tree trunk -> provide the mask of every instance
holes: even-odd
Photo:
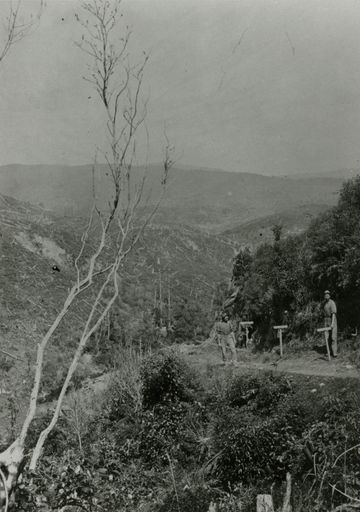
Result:
[[[5,505],[5,510],[6,510],[9,502],[9,498],[16,485],[20,471],[20,467],[22,464],[24,456],[24,450],[23,445],[18,437],[0,456],[1,483],[0,492],[0,506]]]

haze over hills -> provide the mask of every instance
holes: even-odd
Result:
[[[172,168],[168,189],[157,216],[157,221],[163,224],[185,224],[212,232],[220,232],[234,228],[243,223],[293,209],[314,205],[325,208],[334,205],[343,181],[343,177],[316,176],[298,176],[296,180],[285,177],[274,177],[245,173],[234,173],[215,170]],[[2,193],[54,211],[58,214],[67,216],[88,215],[92,204],[92,169],[90,165],[72,167],[55,165],[43,166],[14,165],[0,166],[0,189]],[[154,203],[159,194],[162,171],[160,165],[150,165],[145,172],[147,177],[145,195],[150,205]],[[105,174],[106,166],[100,166],[100,172],[95,174],[96,193],[100,204],[106,206],[105,197],[108,197],[109,182]],[[144,174],[144,168],[134,168],[134,183]]]
[[[284,210],[275,214],[262,217],[243,223],[222,233],[222,235],[227,237],[234,242],[241,246],[245,246],[253,248],[263,243],[273,241],[273,233],[272,228],[276,225],[281,225],[283,229],[283,236],[300,234],[308,227],[310,223],[316,216],[325,211],[329,207],[326,205],[303,205],[293,209]]]
[[[310,177],[325,178],[323,177],[330,178],[340,179],[344,180],[351,179],[359,175],[360,175],[360,168],[342,168],[334,171],[320,172],[307,172],[285,175],[287,178],[296,180]]]

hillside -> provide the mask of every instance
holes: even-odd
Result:
[[[68,219],[61,218],[46,210],[0,195],[0,242],[1,246],[0,299],[1,316],[0,325],[0,348],[19,358],[8,375],[10,381],[28,378],[29,361],[33,360],[37,343],[55,318],[63,303],[70,285],[76,277],[73,262],[79,250],[81,233],[86,221],[80,218]],[[161,272],[165,294],[171,288],[171,299],[174,307],[185,297],[193,297],[201,303],[205,312],[209,310],[216,283],[229,278],[233,253],[232,247],[216,237],[211,237],[195,229],[181,227],[171,228],[154,225],[148,228],[132,256],[127,261],[123,270],[124,279],[120,297],[114,309],[124,325],[132,323],[145,311],[151,312],[154,305],[154,292],[159,286],[159,273]],[[76,303],[76,307],[54,336],[49,362],[58,373],[65,360],[71,357],[81,326],[81,320],[89,310],[92,294],[88,294]],[[60,271],[53,271],[53,265],[57,265]]]
[[[266,216],[247,222],[241,224],[234,228],[224,231],[223,235],[227,237],[238,246],[242,247],[247,246],[253,248],[265,242],[269,242],[273,240],[273,234],[272,229],[274,225],[279,225],[283,226],[283,236],[300,234],[306,230],[312,219],[328,208],[323,205],[310,205],[300,206],[295,209],[290,209],[282,211],[276,214]]]
[[[323,178],[325,177],[330,178],[335,178],[339,179],[346,180],[354,178],[360,174],[360,168],[341,168],[334,171],[321,172],[311,173],[298,173],[291,175],[286,176],[290,179],[301,179],[305,177],[311,177],[309,176]]]
[[[303,176],[295,180],[287,177],[271,177],[253,174],[224,172],[219,170],[189,169],[173,168],[168,189],[156,220],[162,224],[185,224],[213,232],[218,232],[235,227],[242,223],[288,210],[313,204],[327,206],[335,204],[343,178],[323,176],[319,177]],[[53,210],[62,216],[87,215],[92,203],[92,173],[91,166],[68,167],[64,166],[37,166],[9,165],[0,168],[0,187],[3,193],[24,201]],[[158,196],[161,173],[161,166],[153,165],[146,170],[147,180],[145,196],[151,206]],[[96,191],[99,203],[103,204],[110,185],[106,177],[102,172],[95,175]],[[134,168],[134,183],[144,174],[144,168]]]

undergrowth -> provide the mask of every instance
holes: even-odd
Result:
[[[201,378],[192,371],[177,352],[164,351],[145,357],[126,353],[93,411],[83,395],[71,405],[78,410],[78,415],[64,415],[48,443],[38,474],[29,479],[25,477],[18,490],[18,509],[25,512],[34,510],[55,511],[69,504],[94,512],[123,510],[127,512],[208,512],[211,503],[216,504],[218,511],[254,512],[257,493],[272,493],[276,508],[280,509],[285,487],[286,472],[290,472],[293,480],[292,504],[294,512],[326,511],[348,501],[343,495],[356,496],[359,492],[360,451],[356,448],[360,426],[360,394],[357,383],[351,380],[322,380],[268,373],[241,375],[233,373],[224,378],[211,371]],[[44,418],[37,421],[39,430],[46,422]],[[83,420],[75,424],[73,419],[80,416]]]

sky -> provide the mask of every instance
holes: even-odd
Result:
[[[164,129],[176,149],[179,165],[274,175],[334,171],[338,169],[360,167],[360,0],[122,0],[121,7],[123,18],[132,27],[131,57],[136,63],[144,50],[150,53],[144,81],[144,94],[148,101],[147,129],[150,144],[139,138],[137,161],[159,162],[162,157],[164,145]],[[89,58],[74,45],[81,39],[82,31],[74,14],[81,14],[81,2],[76,0],[47,0],[41,20],[28,37],[13,47],[0,66],[0,165],[12,163],[77,165],[91,162],[97,148],[105,147],[105,121],[97,95],[83,78]],[[37,9],[37,1],[23,0],[23,17]],[[8,1],[0,0],[0,19],[4,20],[7,13]],[[0,26],[0,35],[4,35],[3,22]]]

